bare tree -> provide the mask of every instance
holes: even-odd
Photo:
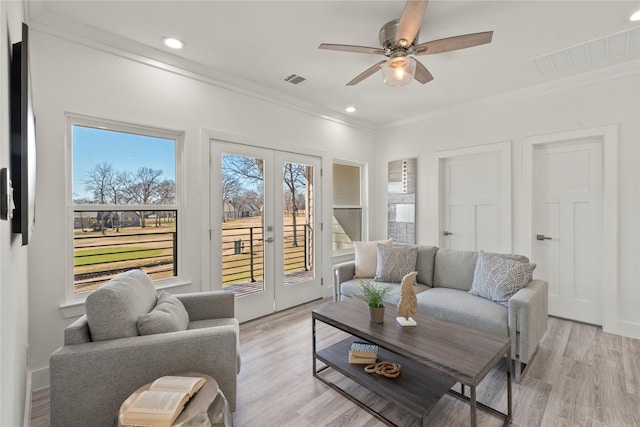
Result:
[[[228,204],[234,207],[234,212],[237,211],[233,200],[237,200],[240,192],[242,188],[240,181],[230,172],[226,170],[223,170],[222,175],[222,190],[223,212],[223,222],[226,221],[225,206]]]
[[[116,177],[112,165],[104,162],[94,166],[94,169],[87,174],[87,178],[83,181],[86,190],[91,191],[94,197],[94,203],[105,204],[109,202],[110,189],[114,182]],[[106,217],[103,212],[98,215],[101,233],[105,235],[105,223]]]
[[[231,176],[235,175],[251,181],[261,186],[263,181],[264,163],[263,159],[241,156],[229,155],[225,155],[223,161],[222,169],[224,174],[225,172]]]
[[[283,180],[285,186],[289,192],[289,201],[291,209],[293,232],[293,237],[292,246],[296,247],[298,246],[297,237],[297,220],[298,206],[296,198],[296,194],[299,193],[299,188],[305,186],[307,181],[306,172],[306,165],[288,162],[284,166],[284,173]]]
[[[175,204],[176,194],[176,188],[174,180],[167,180],[165,179],[159,183],[156,189],[157,194],[157,198],[156,203],[163,205],[171,204]],[[159,211],[156,215],[156,227],[160,227],[160,221],[161,219]]]
[[[160,184],[159,178],[162,174],[162,170],[158,170],[146,167],[141,167],[133,174],[127,173],[122,177],[125,184],[124,190],[129,204],[145,205],[157,202],[158,198],[158,188]],[[146,228],[145,215],[145,211],[134,211],[139,218],[141,228]]]

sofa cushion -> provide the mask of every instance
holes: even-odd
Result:
[[[433,284],[434,287],[443,287],[467,291],[470,289],[472,285],[478,253],[474,251],[465,251],[440,248],[435,255],[435,264]]]
[[[486,253],[482,251],[479,254],[473,280],[472,286],[468,293],[489,299],[503,305],[507,306],[509,298],[520,289],[527,285],[532,278],[532,273],[536,266],[535,264],[521,262],[498,255]]]
[[[375,276],[377,267],[377,244],[392,245],[392,239],[387,240],[354,242],[355,258],[355,277],[360,278],[372,278]]]
[[[504,337],[508,337],[508,308],[486,299],[475,296],[460,290],[444,288],[431,288],[417,295],[418,303],[418,312],[426,313],[435,317]]]
[[[189,323],[189,316],[183,304],[179,299],[165,291],[160,291],[156,305],[151,311],[138,317],[137,326],[139,335],[150,335],[187,330]]]
[[[360,280],[358,279],[354,279],[344,282],[340,286],[340,296],[342,301],[346,297],[350,297],[363,298],[363,293]],[[385,282],[376,282],[375,285],[381,287],[388,286],[392,286],[392,291],[385,297],[384,302],[396,305],[398,304],[401,294],[401,288],[399,283]],[[413,288],[417,294],[430,288],[428,286],[418,283]]]
[[[130,270],[115,277],[87,297],[85,305],[87,318],[91,335],[92,341],[97,341],[136,336],[138,335],[137,322],[139,316],[148,313],[155,305],[157,301],[156,291],[153,283],[147,275],[140,270]]]
[[[375,277],[375,281],[386,282],[400,283],[405,275],[415,270],[417,257],[417,247],[412,245],[403,245],[391,246],[382,244],[377,246],[377,268]]]
[[[418,274],[416,278],[417,282],[432,287],[433,285],[434,269],[436,252],[438,251],[438,247],[430,246],[418,246],[417,249],[416,270]]]

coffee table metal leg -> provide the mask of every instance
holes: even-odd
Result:
[[[470,386],[470,403],[471,419],[470,426],[472,427],[476,427],[477,423],[477,412],[476,391],[476,387],[474,386]]]
[[[507,370],[507,419],[505,420],[505,424],[509,423],[512,418],[512,389],[511,366],[511,345],[507,349],[507,356],[506,360],[507,360],[506,366]],[[519,365],[520,362],[517,359],[516,362]],[[516,374],[518,371],[518,367],[516,367]]]

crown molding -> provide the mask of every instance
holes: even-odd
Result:
[[[610,66],[550,81],[477,100],[405,119],[400,120],[382,125],[376,131],[380,133],[434,119],[474,112],[480,109],[527,99],[537,98],[578,88],[629,77],[640,76],[640,59],[635,59]]]
[[[322,119],[372,134],[376,133],[376,125],[366,121],[340,114],[301,99],[232,75],[175,55],[125,38],[112,33],[106,32],[47,12],[43,1],[29,1],[25,3],[25,20],[32,30],[88,47],[110,54],[227,90]]]
[[[387,123],[374,123],[348,116],[287,94],[238,77],[226,72],[208,67],[157,48],[152,47],[49,13],[46,9],[46,1],[41,0],[24,1],[25,19],[32,29],[123,58],[143,64],[266,102],[375,135],[403,127],[410,126],[434,119],[473,112],[483,108],[539,97],[613,80],[640,75],[640,59],[633,59],[613,65],[598,68],[578,74],[559,78],[523,88]]]

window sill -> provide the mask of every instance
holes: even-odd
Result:
[[[58,306],[62,314],[64,319],[79,317],[85,314],[85,305],[86,295],[83,299],[70,300]],[[167,279],[156,282],[156,290],[165,290],[192,284],[192,281],[177,279]]]

